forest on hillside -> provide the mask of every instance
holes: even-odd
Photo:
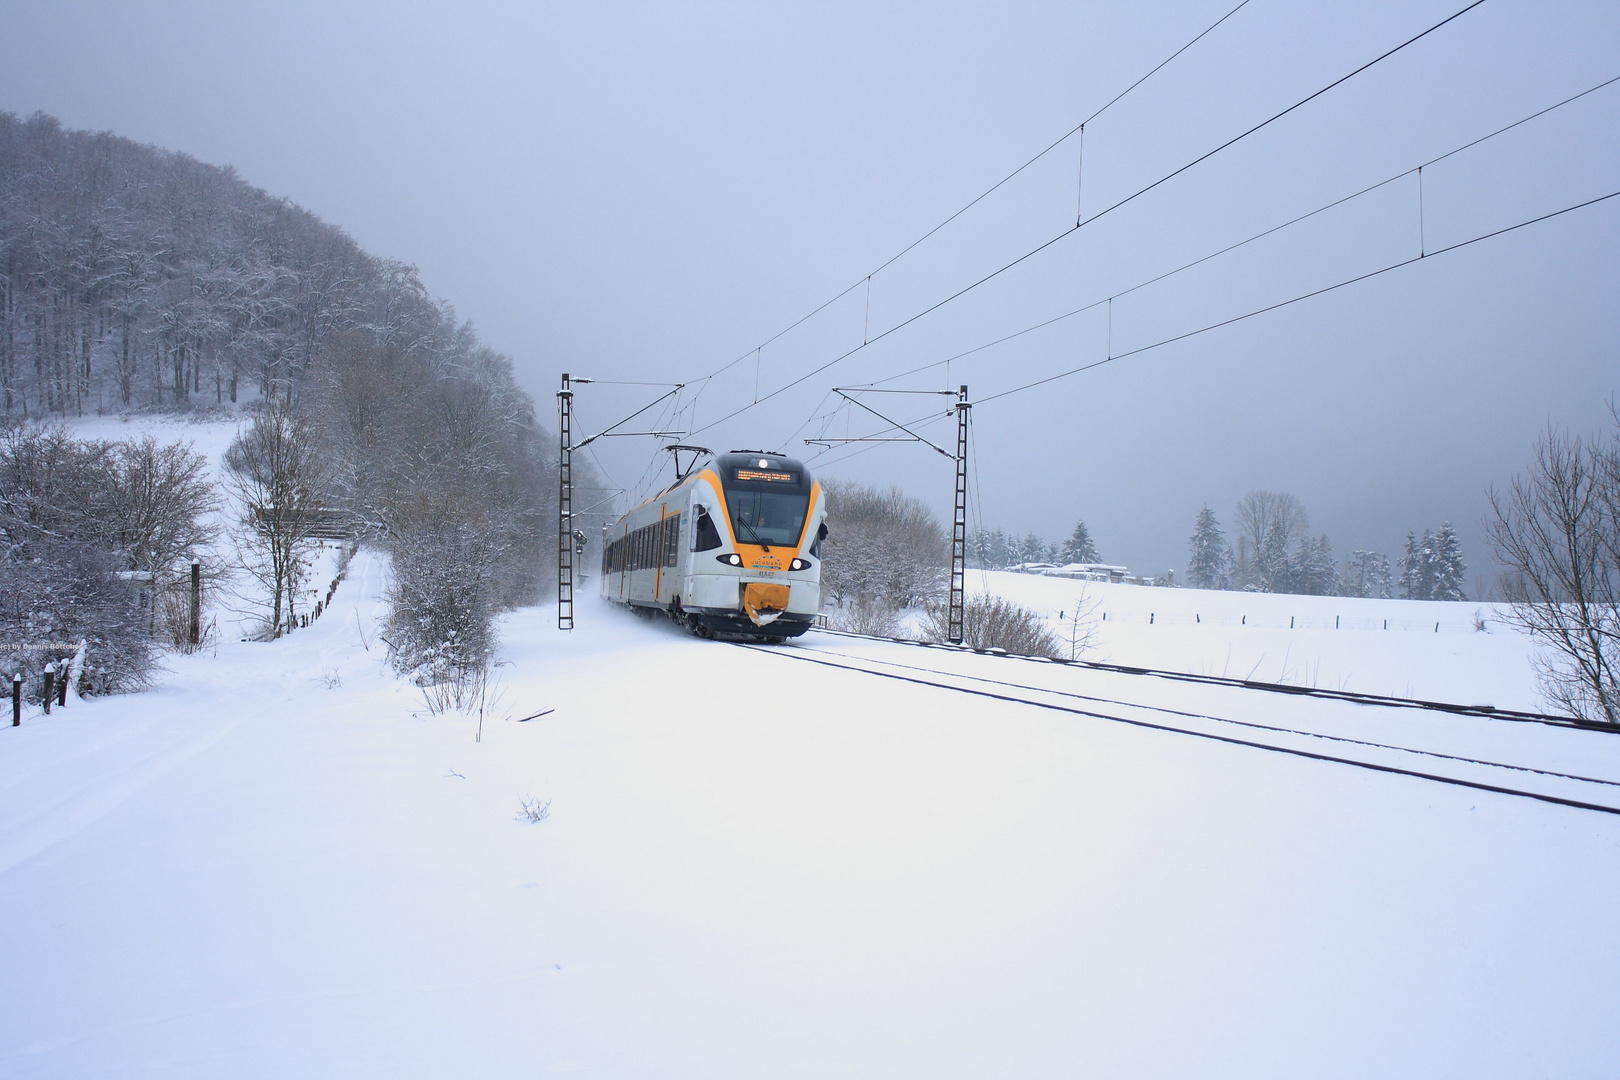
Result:
[[[251,422],[224,461],[226,482],[251,518],[241,523],[250,550],[281,528],[260,565],[247,558],[240,568],[267,586],[265,636],[288,629],[312,522],[341,517],[354,537],[384,546],[393,557],[396,579],[390,623],[397,666],[420,679],[462,678],[482,668],[493,652],[495,613],[543,594],[556,541],[556,453],[506,357],[486,346],[448,304],[430,297],[413,266],[369,255],[340,229],[243,181],[233,170],[104,133],[66,130],[52,116],[0,114],[0,421],[12,429],[105,412],[231,413]],[[41,567],[54,561],[161,579],[175,568],[149,565],[153,555],[86,509],[63,518],[63,508],[102,483],[99,461],[116,459],[122,449],[28,438],[7,455],[0,527],[7,541],[0,591],[13,630],[70,642],[84,629],[71,613],[48,614],[28,597],[49,594]],[[29,464],[47,460],[83,464],[46,474]]]
[[[185,409],[277,394],[295,403],[332,359],[333,341],[356,330],[380,348],[395,349],[441,371],[510,385],[510,366],[481,345],[448,305],[431,299],[412,266],[367,255],[344,231],[243,181],[234,171],[105,133],[65,130],[50,116],[0,113],[0,407],[7,416],[48,417],[110,411]]]

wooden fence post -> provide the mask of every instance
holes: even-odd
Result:
[[[19,673],[14,673],[12,698],[13,710],[13,726],[20,726],[21,717],[23,676]]]
[[[70,666],[65,661],[59,675],[57,690],[57,704],[61,707],[65,707],[69,685]]]
[[[43,698],[44,714],[49,715],[51,711],[52,700],[54,695],[55,663],[53,662],[47,664],[44,670],[44,681]]]
[[[200,583],[200,560],[193,559],[190,568],[190,614],[189,641],[194,647],[200,643],[201,588]]]

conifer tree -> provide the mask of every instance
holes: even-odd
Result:
[[[970,543],[969,552],[972,564],[979,569],[1000,569],[1008,565],[1008,541],[1006,536],[1000,529],[973,533]]]
[[[1463,588],[1467,568],[1460,553],[1460,544],[1450,523],[1444,522],[1439,532],[1434,537],[1431,547],[1431,587],[1430,598],[1436,600],[1458,601],[1467,599]]]
[[[1401,571],[1400,582],[1403,598],[1410,599],[1428,599],[1423,567],[1425,562],[1423,550],[1430,538],[1425,534],[1424,541],[1420,543],[1413,532],[1409,531],[1406,539],[1404,552],[1400,560]]]
[[[1205,503],[1195,519],[1195,530],[1189,541],[1189,559],[1187,569],[1189,583],[1193,588],[1224,589],[1229,587],[1228,571],[1231,564],[1231,552],[1215,514]]]
[[[1368,598],[1390,598],[1391,568],[1387,558],[1382,552],[1357,550],[1351,554],[1344,583],[1347,595]]]
[[[1308,595],[1331,595],[1337,592],[1339,584],[1330,542],[1324,534],[1314,541],[1308,537],[1301,538],[1291,561],[1290,570],[1290,591]]]
[[[1097,563],[1101,561],[1086,524],[1082,520],[1077,522],[1070,537],[1064,544],[1059,554],[1059,561],[1066,563]]]
[[[1011,546],[1015,549],[1011,553],[1013,563],[1048,562],[1054,553],[1054,548],[1038,535],[1031,531],[1020,541],[1015,541]]]

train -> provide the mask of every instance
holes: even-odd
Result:
[[[701,637],[779,642],[802,634],[813,626],[820,604],[820,551],[827,534],[825,503],[821,486],[800,461],[776,453],[744,450],[718,454],[704,448],[678,448],[694,452],[686,470],[677,467],[675,482],[608,527],[604,536],[600,588],[603,598],[649,613],[662,613]]]

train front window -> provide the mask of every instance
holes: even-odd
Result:
[[[728,488],[725,493],[734,534],[738,543],[793,547],[800,539],[809,505],[809,494],[801,494]]]

